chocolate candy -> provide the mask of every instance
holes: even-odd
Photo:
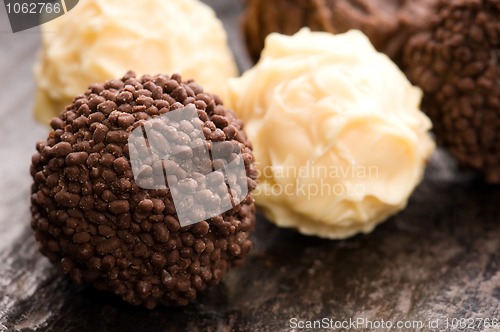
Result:
[[[32,159],[31,174],[34,180],[31,197],[32,225],[42,253],[63,270],[77,284],[92,284],[96,289],[112,292],[132,304],[153,308],[158,304],[169,305],[184,305],[195,299],[198,291],[217,284],[230,267],[239,265],[251,248],[250,233],[254,226],[255,216],[253,199],[249,194],[234,202],[228,211],[187,226],[181,227],[170,187],[147,189],[135,180],[142,179],[148,173],[135,174],[132,167],[130,137],[134,129],[156,124],[155,120],[176,110],[193,109],[200,125],[199,134],[203,136],[211,155],[229,155],[236,150],[244,166],[245,186],[249,192],[255,188],[255,171],[250,143],[242,129],[243,124],[231,110],[226,110],[218,97],[205,92],[193,81],[182,82],[180,75],[166,76],[162,75],[137,77],[130,71],[122,79],[91,85],[83,95],[76,97],[61,115],[51,121],[52,130],[46,140],[37,144],[37,152]],[[243,192],[241,188],[232,186],[231,174],[215,171],[211,177],[193,173],[191,177],[175,163],[193,159],[193,151],[186,149],[175,153],[176,159],[164,160],[166,170],[170,167],[179,167],[176,178],[179,182],[178,189],[192,194],[191,199],[217,205],[218,199],[205,182],[218,181],[235,197]],[[186,132],[194,132],[195,128],[189,123],[180,121],[178,130],[171,133],[178,141],[178,148],[182,148],[182,140]],[[216,170],[225,165],[214,157],[212,165]],[[149,136],[149,142],[157,138],[161,142],[167,135],[155,137]],[[155,167],[146,163],[145,168],[150,167],[152,177]]]
[[[486,181],[490,183],[500,183],[500,62],[500,2],[493,0],[460,0],[454,1],[440,0],[438,7],[437,18],[428,29],[412,37],[406,47],[404,60],[408,77],[424,90],[423,109],[432,119],[437,140],[445,148],[465,167],[477,170],[483,174]]]
[[[380,51],[386,54],[399,65],[404,45],[410,36],[427,25],[432,17],[436,0],[294,0],[246,0],[247,6],[243,17],[242,26],[246,40],[249,53],[253,60],[257,61],[264,46],[266,36],[273,32],[290,35],[296,33],[303,27],[308,27],[314,31],[324,31],[337,34],[346,32],[351,29],[358,29],[368,36],[373,45]]]

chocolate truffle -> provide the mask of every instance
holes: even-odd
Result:
[[[243,19],[242,25],[250,55],[255,61],[259,58],[266,36],[273,32],[277,32],[289,35],[293,34],[303,27],[308,27],[314,31],[324,31],[334,33],[342,33],[352,29],[359,29],[367,35],[377,50],[385,53],[399,64],[403,46],[409,36],[427,23],[430,14],[433,10],[433,6],[436,0],[304,0],[247,0],[247,7]]]
[[[304,234],[334,239],[345,238],[361,232],[368,233],[377,225],[404,208],[415,187],[420,183],[428,160],[435,146],[430,133],[431,121],[419,108],[422,92],[418,87],[412,86],[403,73],[387,56],[376,51],[364,34],[357,30],[335,35],[303,29],[291,37],[274,33],[269,36],[261,58],[256,66],[244,73],[242,77],[230,81],[231,102],[234,109],[245,122],[245,129],[252,144],[259,176],[258,186],[253,195],[268,218],[279,226],[296,228]]]
[[[147,121],[189,107],[196,110],[206,146],[213,156],[216,142],[233,151],[237,150],[248,192],[255,188],[255,172],[251,147],[242,128],[243,124],[232,111],[224,107],[218,97],[204,92],[202,88],[192,80],[185,82],[176,73],[170,77],[165,75],[135,77],[134,72],[129,72],[121,79],[91,85],[85,93],[75,98],[61,115],[51,121],[52,130],[46,140],[35,145],[38,152],[32,158],[31,174],[34,180],[31,192],[32,227],[42,253],[63,270],[76,284],[89,283],[98,289],[112,292],[131,304],[154,308],[157,304],[170,305],[185,305],[194,299],[199,291],[217,284],[230,267],[240,264],[251,248],[250,233],[254,226],[255,216],[253,198],[245,194],[239,203],[224,213],[181,228],[173,199],[171,186],[157,189],[145,189],[136,182],[130,157],[132,148],[129,139],[134,129],[148,125]],[[176,174],[179,182],[189,180],[194,187],[201,188],[207,178],[190,179],[180,169]],[[211,159],[224,188],[234,190],[215,165],[220,159]]]
[[[463,166],[482,171],[487,182],[500,184],[500,6],[500,2],[495,0],[445,0],[438,4],[438,16],[429,29],[414,36],[409,40],[405,53],[404,60],[408,77],[424,90],[423,108],[433,121],[437,141],[451,152]]]

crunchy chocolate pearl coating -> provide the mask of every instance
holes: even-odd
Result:
[[[438,4],[437,18],[433,22],[429,29],[410,38],[405,50],[404,59],[407,74],[410,80],[424,90],[423,109],[433,121],[435,134],[439,143],[450,151],[463,166],[478,170],[483,173],[486,181],[490,183],[500,183],[500,9],[500,2],[496,0],[441,0]]]
[[[158,305],[185,305],[195,299],[197,292],[217,284],[230,267],[239,265],[252,247],[248,236],[254,227],[255,213],[253,198],[249,195],[238,205],[223,214],[186,227],[180,226],[169,189],[145,190],[136,184],[130,161],[128,138],[132,130],[149,119],[190,104],[196,108],[207,140],[226,141],[232,148],[237,147],[243,156],[249,192],[254,189],[256,176],[250,144],[243,130],[243,124],[232,111],[224,108],[219,98],[207,93],[193,81],[183,82],[180,75],[167,76],[163,75],[137,77],[129,71],[122,79],[91,85],[85,93],[75,98],[61,115],[51,121],[52,130],[46,140],[37,144],[30,171],[34,181],[31,192],[32,227],[42,252],[77,284],[88,283],[100,290],[112,292],[131,304],[153,308]],[[199,177],[186,183],[186,191],[197,187]],[[190,123],[182,123],[182,132],[190,132]],[[193,154],[185,151],[187,159]]]

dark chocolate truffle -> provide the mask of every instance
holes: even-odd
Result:
[[[51,121],[52,130],[46,140],[37,144],[37,152],[32,159],[31,174],[34,180],[31,197],[32,225],[42,253],[63,270],[76,284],[89,283],[98,289],[112,292],[132,304],[153,308],[158,304],[169,305],[184,305],[195,299],[198,291],[217,284],[230,267],[239,265],[251,248],[250,233],[254,226],[255,212],[253,198],[249,195],[228,211],[192,225],[181,227],[169,187],[157,189],[144,189],[135,181],[130,158],[128,139],[134,128],[144,125],[145,121],[188,106],[195,109],[200,120],[208,149],[217,142],[237,149],[244,164],[244,173],[249,192],[255,188],[255,171],[250,143],[242,129],[243,124],[232,111],[225,108],[218,97],[207,93],[193,81],[182,82],[179,75],[144,76],[138,79],[132,71],[121,79],[91,85],[85,93],[74,100],[59,117]]]
[[[500,184],[500,2],[496,0],[442,0],[438,5],[438,16],[429,29],[414,36],[410,39],[405,50],[404,60],[410,80],[424,90],[423,109],[432,119],[438,143],[447,148],[463,166],[479,170],[483,173],[487,182]]]
[[[264,46],[264,41],[267,35],[273,32],[292,35],[303,27],[308,27],[314,31],[324,31],[334,33],[342,33],[352,29],[358,29],[367,35],[376,49],[386,54],[399,64],[404,44],[410,36],[425,25],[434,9],[435,0],[295,0],[247,0],[247,5],[242,24],[249,52],[253,60],[257,61]]]

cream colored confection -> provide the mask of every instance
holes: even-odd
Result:
[[[237,69],[226,40],[226,34],[221,23],[211,8],[196,0],[81,0],[75,8],[61,17],[42,25],[42,44],[38,62],[35,67],[36,89],[35,117],[47,124],[51,117],[59,115],[74,97],[84,92],[89,84],[123,76],[129,70],[133,70],[138,74],[167,74],[180,73],[184,79],[193,78],[209,92],[218,94],[224,101],[227,91],[227,77],[237,76]]]
[[[230,80],[231,105],[245,122],[245,129],[252,143],[259,172],[259,186],[253,194],[268,218],[279,226],[296,228],[304,234],[336,239],[348,237],[360,232],[369,233],[378,224],[405,207],[409,197],[422,178],[426,162],[436,147],[429,133],[431,122],[420,110],[421,90],[411,85],[404,75],[388,57],[376,51],[364,34],[356,30],[337,35],[321,32],[312,32],[305,28],[293,36],[272,34],[268,37],[260,61],[240,78]]]

